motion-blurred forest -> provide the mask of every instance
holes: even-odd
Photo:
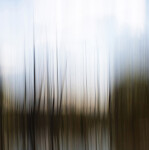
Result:
[[[149,0],[41,0],[2,0],[0,3],[0,105],[0,150],[149,150],[149,69],[148,65],[149,55],[149,45],[148,41],[149,37]]]

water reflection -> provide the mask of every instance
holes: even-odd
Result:
[[[33,149],[40,150],[46,150],[50,149],[55,150],[84,150],[88,149],[89,150],[98,149],[109,150],[109,133],[108,124],[104,122],[102,123],[98,122],[84,121],[86,120],[74,122],[70,120],[65,121],[61,121],[60,125],[57,125],[58,122],[55,122],[53,127],[49,126],[49,123],[45,121],[44,123],[36,122],[36,126],[35,128],[24,122],[18,121],[11,122],[11,123],[7,120],[8,121],[4,123],[4,132],[3,136],[4,142],[3,148],[6,150],[35,150]]]
[[[10,122],[4,123],[3,144],[3,149],[6,150],[50,150],[48,149],[55,150],[127,150],[147,150],[149,147],[149,119],[138,119],[140,120],[122,121],[112,122],[112,132],[110,132],[109,123],[106,121],[81,121],[74,122],[70,120],[65,121],[63,120],[58,126],[56,121],[52,129],[48,122],[36,122],[36,126],[35,128],[24,122],[18,121]]]

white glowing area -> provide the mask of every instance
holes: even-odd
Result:
[[[119,25],[119,28],[124,28],[128,27],[133,32],[142,32],[144,29],[145,24],[145,20],[146,14],[145,15],[146,10],[144,9],[146,9],[145,0],[116,0],[115,14],[117,21]]]
[[[80,100],[82,99],[84,85],[87,78],[87,86],[88,100],[92,103],[89,105],[94,105],[94,99],[100,91],[100,95],[101,108],[107,98],[109,75],[109,63],[111,68],[113,67],[113,59],[116,53],[115,46],[120,36],[122,42],[126,37],[121,37],[121,34],[126,31],[131,34],[143,34],[145,25],[146,17],[145,0],[66,0],[47,0],[21,1],[21,2],[13,0],[9,5],[10,9],[6,11],[7,6],[3,8],[0,14],[0,19],[4,20],[0,25],[0,36],[1,44],[0,50],[1,58],[0,62],[3,69],[2,72],[5,74],[18,74],[23,75],[24,71],[24,57],[26,62],[28,77],[32,77],[31,73],[33,70],[33,34],[34,32],[36,55],[36,61],[39,71],[39,73],[44,72],[48,48],[49,64],[53,64],[50,71],[53,69],[53,74],[55,77],[57,73],[56,70],[57,65],[56,56],[58,52],[58,56],[59,70],[63,73],[66,61],[67,61],[67,81],[66,83],[69,88],[70,84],[70,80],[77,97],[78,103],[84,103]],[[99,84],[100,90],[97,90],[97,78],[99,78]],[[9,4],[4,2],[0,7]],[[123,52],[127,53],[127,50],[121,50],[123,55]],[[25,51],[25,57],[24,56]]]

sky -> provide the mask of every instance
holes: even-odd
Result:
[[[0,0],[0,61],[1,71],[6,92],[13,91],[20,101],[24,91],[24,75],[26,70],[28,93],[28,101],[33,92],[33,38],[34,36],[36,59],[36,64],[37,84],[39,85],[44,79],[44,89],[46,92],[46,83],[47,79],[46,75],[47,61],[48,60],[49,73],[51,85],[57,84],[57,67],[58,69],[58,84],[61,85],[64,78],[64,88],[67,89],[70,97],[75,95],[77,103],[81,106],[84,104],[84,91],[88,100],[85,100],[89,107],[95,105],[95,100],[99,92],[100,94],[101,110],[107,101],[109,78],[109,71],[112,84],[121,77],[128,70],[140,73],[140,68],[147,68],[146,61],[148,58],[148,54],[147,50],[148,46],[147,40],[149,31],[148,30],[148,4],[147,0],[32,0]],[[68,103],[74,103],[73,99]],[[98,82],[99,84],[99,91],[98,90]]]

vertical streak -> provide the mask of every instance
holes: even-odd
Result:
[[[50,102],[49,97],[51,94],[49,84],[49,61],[48,60],[49,56],[48,53],[49,55],[48,50],[48,46],[47,37],[47,33],[46,35],[46,51],[47,55],[46,53],[47,57],[46,59],[47,63],[47,106],[48,104],[47,109],[48,107],[47,111],[50,112]]]
[[[85,82],[86,86],[86,100],[87,102],[86,103],[88,104],[88,91],[87,87],[88,89],[87,76],[87,54],[86,45],[86,41],[85,44],[85,54],[86,60],[85,58],[86,62],[85,60],[86,68],[86,84]]]
[[[99,114],[100,108],[100,88],[99,83],[100,85],[99,80],[99,70],[100,72],[99,68],[100,70],[99,65],[99,52],[98,51],[99,51],[97,47],[97,113]]]
[[[112,118],[111,105],[111,83],[110,78],[111,74],[110,69],[110,52],[109,54],[109,117],[110,125],[109,123],[110,127],[110,150],[112,150]]]
[[[35,58],[36,60],[35,55],[35,35],[34,20],[34,14],[33,15],[33,61],[34,65],[33,63],[34,68],[33,72],[34,70],[34,99],[33,114],[33,125],[32,123],[33,129],[33,150],[37,149],[36,148],[35,141],[35,125],[36,117],[35,119],[36,114],[35,116],[36,112],[35,113],[36,109],[35,106],[36,108],[36,66],[35,62],[36,64]],[[33,9],[33,14],[34,12],[34,11]]]
[[[25,85],[24,90],[24,111],[26,114],[26,63],[25,50],[25,43],[24,45],[24,75],[25,73],[24,78],[24,87]]]
[[[33,22],[33,61],[35,61],[33,62],[34,63],[33,65],[34,65],[34,113],[35,113],[35,107],[36,107],[36,64],[35,64],[36,63],[36,60],[35,60],[36,58],[35,58],[35,31],[34,31],[34,22]],[[34,18],[33,18],[34,19]],[[34,20],[33,21],[34,21]]]
[[[59,64],[58,57],[58,52],[57,39],[57,23],[56,26],[56,59],[57,63],[56,61],[57,65],[57,113],[59,109],[58,106],[59,108],[59,75],[58,68],[59,70],[59,66],[58,62]]]

